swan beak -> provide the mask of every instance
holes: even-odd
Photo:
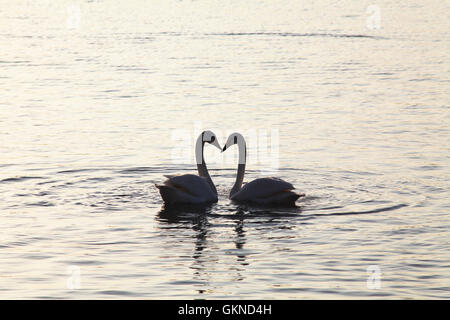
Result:
[[[212,142],[210,143],[219,149],[219,150],[223,150],[222,149],[217,140],[217,139]]]
[[[223,153],[227,148],[227,146],[225,145],[222,150]]]

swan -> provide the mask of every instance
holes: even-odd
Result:
[[[199,136],[196,142],[195,151],[198,172],[198,176],[193,174],[175,175],[164,175],[168,178],[163,185],[154,184],[158,189],[165,204],[169,205],[178,204],[202,204],[216,202],[218,201],[217,192],[216,188],[210,176],[204,160],[203,153],[204,144],[206,142],[216,147],[220,150],[222,149],[218,142],[214,133],[210,131],[203,131]]]
[[[246,156],[246,144],[242,135],[238,133],[233,133],[228,137],[227,141],[222,150],[223,152],[234,144],[238,144],[239,161],[236,180],[230,192],[229,198],[235,202],[250,203],[261,205],[295,206],[295,201],[300,197],[304,196],[304,194],[294,192],[295,187],[291,184],[279,178],[273,177],[259,178],[247,183],[241,188],[245,172]]]

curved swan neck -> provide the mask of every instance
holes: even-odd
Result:
[[[245,141],[242,136],[238,135],[240,136],[237,139],[238,150],[239,158],[239,162],[237,172],[236,180],[230,192],[230,197],[231,197],[241,189],[245,173],[246,157],[246,145]]]
[[[206,178],[213,191],[217,194],[217,191],[215,186],[209,174],[206,164],[204,160],[203,152],[205,140],[204,142],[203,137],[203,132],[198,138],[196,142],[196,146],[195,151],[197,167],[199,176],[204,177]]]
[[[239,163],[238,166],[236,180],[230,192],[230,198],[235,194],[240,191],[243,182],[245,171],[245,163],[243,164]]]

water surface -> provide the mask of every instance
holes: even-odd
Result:
[[[449,193],[449,95],[450,89],[449,4],[443,1],[377,2],[381,13],[379,29],[368,28],[368,1],[316,1],[313,5],[294,0],[277,4],[266,1],[154,1],[34,1],[21,0],[0,7],[0,215],[0,298],[107,298],[194,299],[201,298],[288,299],[345,299],[350,298],[427,299],[450,298]],[[294,209],[256,208],[235,205],[226,199],[234,178],[236,163],[232,149],[223,155],[207,145],[205,156],[219,193],[219,202],[203,209],[165,210],[154,184],[163,181],[163,174],[195,172],[193,144],[201,129],[213,129],[222,145],[231,131],[243,132],[249,147],[246,181],[273,173],[290,182],[307,195]],[[75,269],[80,272],[80,285],[71,286]],[[372,270],[379,270],[379,287],[374,287]],[[268,137],[268,154],[260,148]]]

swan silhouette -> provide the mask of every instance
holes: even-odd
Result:
[[[196,142],[195,151],[198,172],[198,176],[193,174],[175,175],[164,175],[168,178],[163,185],[159,185],[155,184],[159,191],[163,200],[166,205],[185,204],[194,204],[196,205],[210,203],[218,201],[217,192],[216,188],[209,174],[203,155],[204,144],[206,142],[222,150],[214,133],[210,131],[204,131],[199,136]]]
[[[230,192],[229,198],[236,202],[247,203],[261,205],[291,206],[295,206],[295,203],[298,198],[304,196],[304,194],[294,192],[295,187],[291,184],[279,178],[273,177],[259,178],[247,183],[241,188],[245,172],[246,158],[246,144],[242,135],[238,133],[232,133],[228,138],[222,152],[236,143],[238,145],[239,159],[236,180]]]

